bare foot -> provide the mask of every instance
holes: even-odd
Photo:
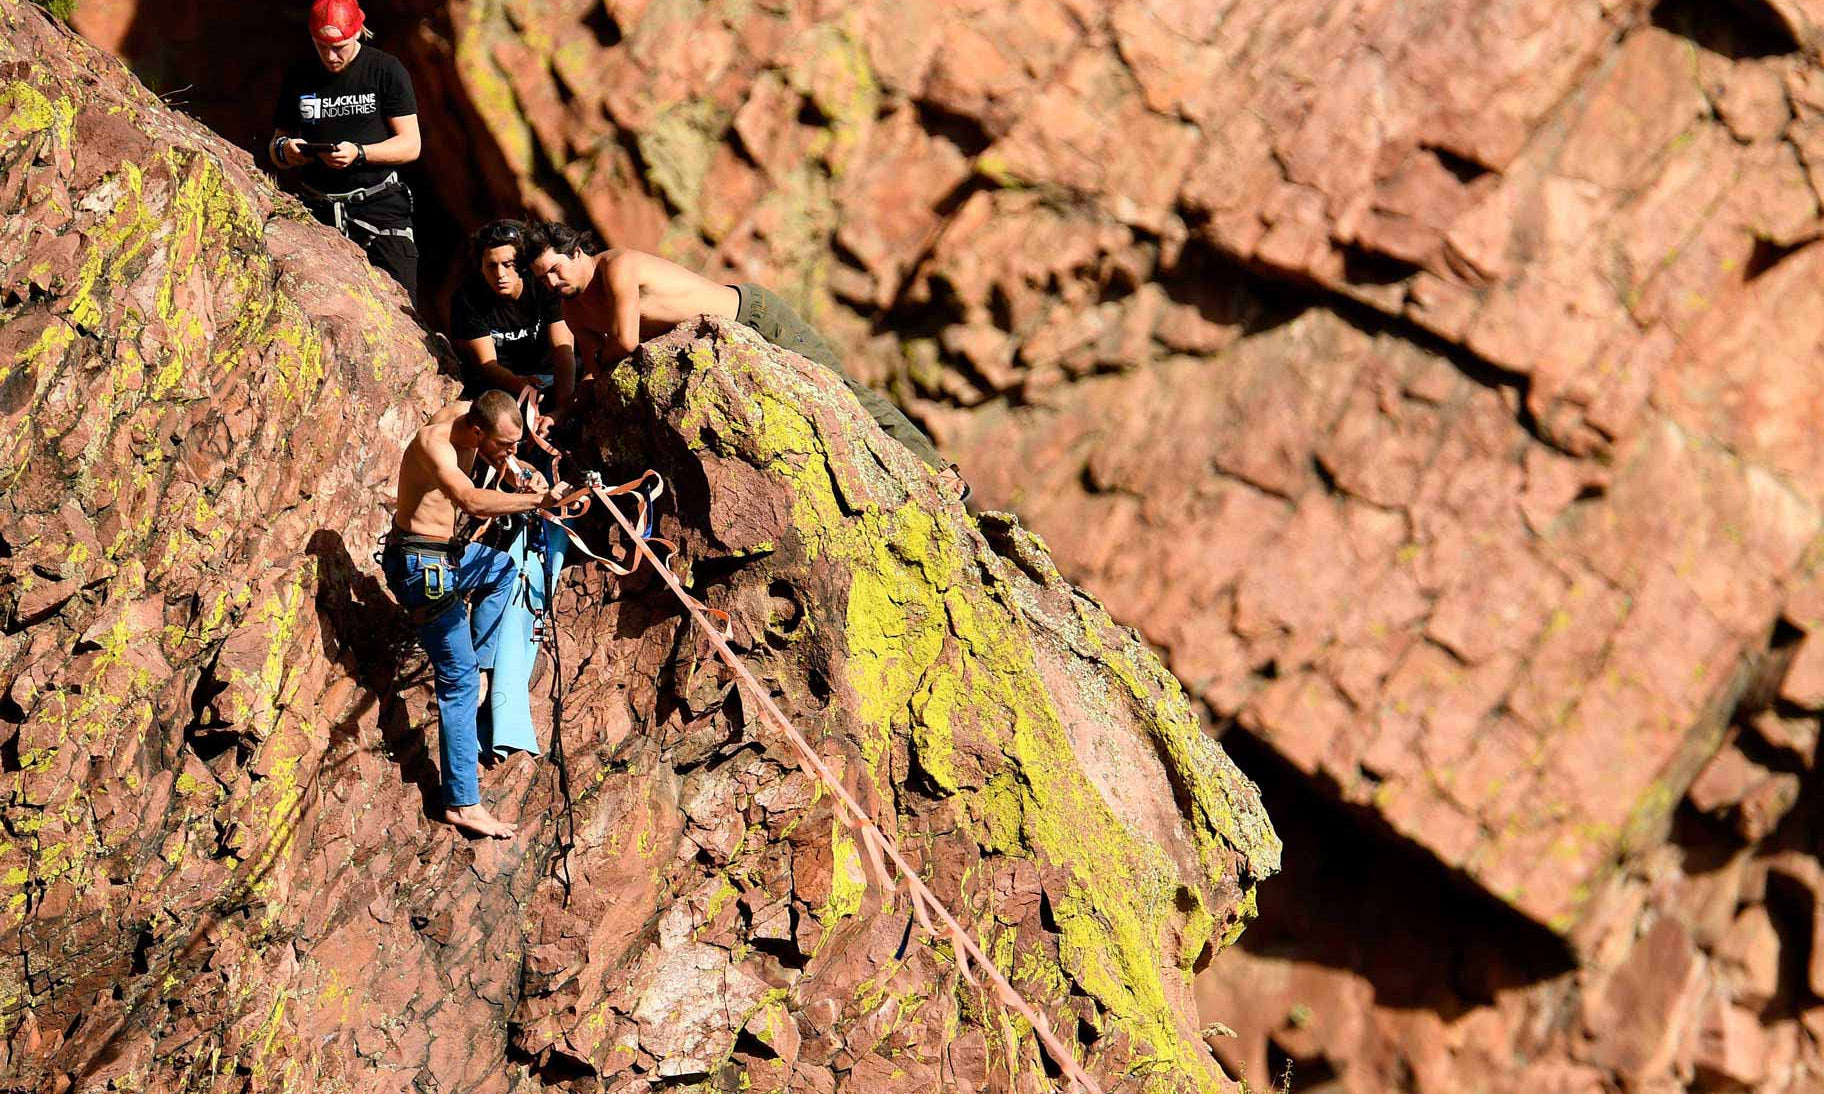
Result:
[[[461,807],[445,807],[444,820],[463,831],[479,836],[507,840],[516,834],[516,826],[496,819],[484,806],[478,804]]]
[[[963,478],[957,465],[952,464],[939,472],[937,477],[941,488],[945,495],[959,502],[967,502],[972,492],[969,485]]]

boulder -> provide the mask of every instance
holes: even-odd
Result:
[[[1210,964],[1202,988],[1241,1037],[1216,1041],[1258,1081],[1271,1046],[1299,1063],[1297,1081],[1367,1090],[1608,1090],[1623,1080],[1564,1027],[1657,922],[1674,919],[1707,951],[1759,895],[1741,891],[1750,861],[1817,854],[1818,796],[1793,776],[1813,765],[1824,672],[1820,609],[1819,287],[1824,101],[1813,0],[1541,0],[1334,4],[1313,0],[822,3],[368,0],[370,22],[415,73],[433,185],[420,192],[466,226],[520,207],[589,220],[607,239],[781,290],[841,346],[852,373],[894,391],[994,506],[1013,510],[1054,549],[1059,568],[1139,629],[1252,769],[1275,763],[1345,811],[1321,814],[1333,830],[1387,837],[1372,857],[1420,852],[1397,886],[1415,914],[1388,916],[1373,942],[1432,969],[1435,892],[1465,888],[1487,899],[1446,928],[1464,954],[1420,994],[1353,949],[1354,916],[1326,914],[1272,953]],[[84,0],[75,20],[228,132],[256,131],[267,105],[258,81],[303,47],[295,12],[250,36],[229,0]],[[1805,999],[1768,1010],[1768,1091],[1824,1084],[1817,1042],[1794,1033]],[[1274,913],[1359,907],[1390,884],[1378,875],[1326,887],[1283,878]],[[1286,1029],[1281,976],[1363,1002],[1361,1019]],[[1752,724],[1759,775],[1711,820],[1683,803],[1730,792],[1729,725]],[[1808,900],[1774,919],[1784,954],[1817,953]],[[76,574],[43,578],[24,601],[37,614],[82,587]],[[173,69],[212,33],[233,42],[236,63]],[[1691,1076],[1702,1020],[1683,1024],[1672,1074]],[[795,1022],[780,1056],[820,1051],[813,1025]],[[1583,1018],[1629,1026],[1626,1008],[1604,1005]],[[965,1033],[956,1051],[976,1061],[985,1044]],[[1734,1083],[1729,1060],[1697,1082]],[[753,911],[784,933],[776,903]]]
[[[552,760],[511,759],[484,774],[483,797],[522,830],[512,842],[468,842],[437,821],[428,671],[372,560],[400,451],[422,420],[455,394],[396,289],[224,144],[27,3],[0,0],[0,200],[6,201],[0,279],[0,697],[0,822],[0,1028],[10,1080],[32,1089],[561,1088],[1025,1089],[1049,1067],[1029,1029],[961,975],[951,942],[917,933],[906,898],[873,882],[864,848],[653,578],[566,580],[553,619],[561,660],[541,670],[538,712]],[[1138,637],[1060,576],[1042,542],[1008,515],[969,516],[868,419],[834,376],[727,323],[703,322],[651,343],[603,382],[566,443],[579,470],[659,469],[671,487],[660,519],[695,594],[731,614],[735,647],[855,797],[1107,1090],[1128,1076],[1154,1092],[1233,1088],[1197,1032],[1191,974],[1239,935],[1280,849],[1254,788],[1205,732],[1185,693]],[[582,532],[604,544],[611,530],[599,511]]]

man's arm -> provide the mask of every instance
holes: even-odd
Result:
[[[415,114],[385,119],[393,135],[379,143],[363,146],[348,141],[340,142],[335,152],[322,155],[319,159],[332,168],[343,169],[359,161],[364,146],[366,162],[379,165],[401,165],[416,162],[421,152],[421,141],[418,120]]]
[[[516,375],[498,362],[494,340],[490,335],[478,338],[461,340],[457,344],[461,351],[468,355],[474,363],[480,378],[487,387],[499,389],[516,395],[524,388],[531,385],[533,381]]]
[[[540,493],[511,493],[478,487],[463,473],[455,457],[453,448],[443,444],[427,446],[439,487],[457,507],[472,516],[483,519],[527,512],[555,505],[568,490],[567,484],[559,483]]]
[[[281,170],[297,167],[308,161],[308,157],[296,150],[295,144],[300,143],[298,98],[289,68],[281,78],[281,85],[271,118],[273,132],[266,149],[273,166]]]
[[[645,256],[635,251],[620,251],[609,259],[605,273],[614,308],[612,339],[614,347],[623,355],[634,353],[640,344],[641,324],[641,261]]]
[[[546,326],[549,345],[548,356],[554,376],[554,412],[567,408],[574,394],[577,377],[576,350],[574,337],[565,321],[559,320]]]

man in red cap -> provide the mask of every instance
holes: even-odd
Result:
[[[363,41],[372,36],[357,0],[315,0],[308,21],[317,59],[299,63],[287,71],[274,117],[274,134],[269,149],[273,163],[282,169],[301,168],[298,190],[319,220],[334,227],[363,247],[373,264],[389,272],[416,302],[418,256],[412,225],[412,196],[395,168],[417,160],[421,146],[414,93],[405,67],[394,57]]]

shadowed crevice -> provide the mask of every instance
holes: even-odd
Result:
[[[1785,17],[1764,0],[1660,0],[1651,14],[1652,25],[1687,39],[1697,46],[1736,61],[1783,56],[1799,52],[1801,47]]]

